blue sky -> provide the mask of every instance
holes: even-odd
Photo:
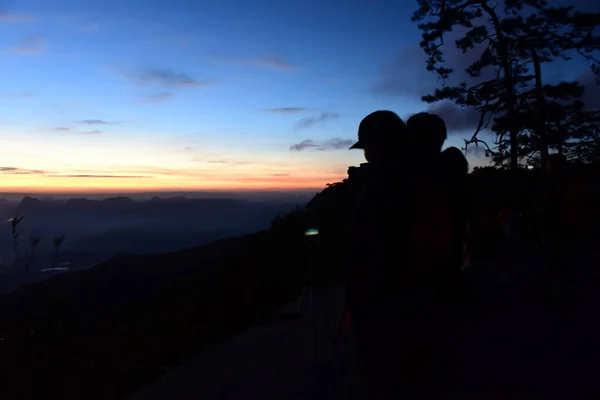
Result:
[[[3,149],[4,178],[8,187],[47,189],[89,188],[93,189],[126,187],[180,189],[207,188],[317,187],[344,178],[348,166],[363,162],[360,151],[347,151],[347,143],[356,137],[356,129],[363,116],[377,109],[391,109],[403,117],[428,108],[419,99],[435,82],[435,77],[425,70],[418,27],[409,20],[417,2],[365,0],[345,1],[230,1],[212,2],[172,0],[168,2],[102,0],[91,3],[76,0],[25,0],[3,3],[0,15],[0,54],[4,82],[0,90],[0,143]],[[460,133],[455,129],[446,144],[459,146],[470,130]],[[304,151],[291,151],[291,145],[305,143]],[[480,158],[470,157],[471,165],[486,163]]]

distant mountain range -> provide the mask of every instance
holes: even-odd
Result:
[[[130,192],[92,193],[88,192],[74,193],[42,193],[20,192],[0,192],[0,203],[3,201],[15,203],[19,202],[25,197],[31,197],[46,200],[66,200],[74,198],[83,198],[93,200],[100,200],[113,197],[128,197],[134,200],[148,200],[154,197],[166,198],[183,197],[190,199],[209,199],[222,198],[261,201],[298,201],[304,204],[321,189],[301,189],[299,190],[264,190],[214,191],[165,191],[143,192]]]
[[[75,198],[64,200],[41,200],[37,198],[26,196],[16,208],[13,214],[26,217],[23,221],[23,228],[45,231],[52,230],[57,233],[97,231],[101,229],[167,227],[192,227],[204,230],[223,230],[244,231],[261,229],[279,213],[284,213],[297,206],[303,206],[303,202],[296,202],[291,199],[284,201],[254,201],[242,199],[221,198],[207,199],[191,199],[181,196],[168,198],[154,197],[148,200],[137,201],[127,197],[113,197],[100,200],[92,200],[84,198]]]
[[[66,238],[58,255],[58,262],[68,262],[72,270],[86,268],[120,254],[153,254],[197,246],[220,239],[254,232],[267,228],[274,218],[304,205],[296,195],[259,201],[239,198],[188,198],[183,196],[169,197],[155,196],[145,200],[137,200],[124,196],[101,199],[73,198],[57,200],[26,196],[18,203],[0,203],[0,217],[6,221],[13,215],[25,217],[19,225],[19,235],[17,241],[17,261],[13,258],[14,246],[10,224],[6,223],[4,228],[0,227],[0,257],[9,265],[24,266],[27,262],[31,263],[30,281],[42,280],[49,274],[39,272],[52,266],[55,261],[53,238],[65,234]],[[11,269],[12,280],[6,277],[7,271],[2,271],[4,277],[0,283],[0,293],[9,290],[22,281],[23,268]],[[39,237],[43,239],[32,253],[30,242],[33,237]],[[28,261],[29,253],[36,256]]]

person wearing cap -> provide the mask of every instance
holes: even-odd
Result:
[[[368,115],[360,122],[358,130],[358,141],[351,146],[350,150],[358,149],[363,150],[366,163],[361,163],[359,167],[351,166],[348,170],[348,184],[352,189],[353,197],[360,199],[366,188],[365,183],[380,175],[384,171],[394,167],[394,163],[398,162],[402,152],[401,149],[407,149],[408,141],[407,128],[403,120],[394,112],[386,110],[379,110]]]
[[[388,392],[398,378],[398,370],[390,366],[390,362],[397,366],[401,356],[395,352],[399,338],[393,300],[402,281],[402,258],[405,253],[403,249],[407,239],[403,237],[406,214],[409,206],[402,194],[403,181],[410,170],[410,150],[406,125],[398,115],[390,111],[380,110],[367,115],[361,122],[358,131],[358,140],[350,149],[363,149],[366,161],[351,172],[349,180],[361,188],[353,218],[351,238],[349,248],[346,286],[347,304],[351,317],[351,328],[356,342],[358,358],[368,381],[376,392]]]
[[[394,160],[398,154],[398,146],[402,144],[403,137],[406,138],[406,125],[402,119],[394,112],[386,110],[379,110],[368,115],[363,119],[359,125],[358,134],[358,141],[349,148],[352,149],[363,149],[367,162],[374,163],[385,163]]]
[[[411,394],[432,395],[445,390],[445,336],[443,307],[439,307],[441,279],[452,266],[453,255],[452,226],[452,203],[444,181],[453,176],[448,172],[456,169],[458,176],[464,172],[464,166],[452,151],[440,157],[441,148],[446,138],[445,124],[438,115],[423,113],[415,115],[405,124],[394,112],[378,111],[365,117],[359,127],[359,140],[352,148],[363,149],[368,163],[361,165],[364,188],[355,216],[353,239],[350,248],[347,286],[352,328],[355,334],[359,359],[376,394],[392,397]],[[444,169],[442,159],[446,159],[448,170]]]

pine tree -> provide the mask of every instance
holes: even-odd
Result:
[[[554,86],[543,83],[542,65],[558,58],[570,60],[572,54],[578,54],[589,62],[598,79],[600,75],[599,61],[593,55],[600,47],[600,42],[593,32],[600,24],[599,14],[582,13],[575,11],[573,7],[550,7],[545,0],[504,0],[504,10],[498,10],[498,3],[486,0],[418,0],[419,8],[413,15],[413,21],[419,21],[423,39],[421,45],[428,56],[427,69],[434,72],[445,83],[454,71],[446,66],[442,50],[446,34],[458,27],[466,27],[467,31],[454,45],[463,52],[481,51],[481,56],[466,69],[472,83],[462,82],[453,86],[444,86],[431,95],[423,96],[423,100],[429,103],[447,99],[453,101],[460,107],[474,107],[480,114],[480,121],[474,134],[466,144],[483,142],[476,137],[480,131],[487,128],[496,134],[496,148],[493,152],[486,142],[486,153],[491,154],[496,165],[503,166],[508,159],[511,170],[517,168],[521,160],[529,160],[532,153],[539,152],[540,163],[545,163],[549,148],[550,133],[547,120],[551,110],[558,104],[566,104],[578,97],[572,83],[563,83]],[[565,97],[550,101],[548,96],[559,93]],[[494,75],[483,81],[481,76],[489,76],[491,71]]]
[[[579,101],[583,93],[583,88],[576,82],[561,82],[557,84],[544,83],[542,73],[542,65],[559,59],[571,60],[573,55],[580,55],[588,62],[598,78],[598,60],[593,53],[600,49],[600,43],[594,32],[600,24],[600,14],[577,12],[573,6],[552,7],[544,0],[505,0],[505,11],[513,17],[512,35],[514,39],[514,44],[519,50],[521,62],[532,64],[534,73],[533,86],[518,96],[518,113],[523,117],[518,120],[524,123],[520,128],[525,140],[519,140],[519,144],[530,147],[522,151],[529,159],[533,158],[544,167],[550,149],[563,150],[556,146],[557,140],[565,139],[570,135],[564,130],[558,137],[556,127],[562,123],[556,116],[573,116],[569,120],[573,129],[577,129],[577,125],[582,114],[575,111],[580,108]],[[521,15],[530,12],[527,16]]]

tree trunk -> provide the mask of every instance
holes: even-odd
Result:
[[[504,72],[504,85],[506,93],[506,108],[510,123],[509,131],[510,149],[510,165],[512,171],[518,168],[518,130],[516,120],[516,102],[514,92],[514,86],[511,61],[509,58],[507,43],[502,31],[499,19],[493,8],[489,6],[485,1],[480,5],[487,13],[490,17],[493,23],[499,46],[500,55]]]
[[[542,168],[546,168],[548,156],[548,137],[546,127],[546,114],[545,99],[543,93],[541,70],[541,65],[537,53],[533,47],[531,47],[531,54],[534,66],[535,76],[535,89],[538,106],[536,120],[536,133],[540,139],[539,146],[540,156]]]

